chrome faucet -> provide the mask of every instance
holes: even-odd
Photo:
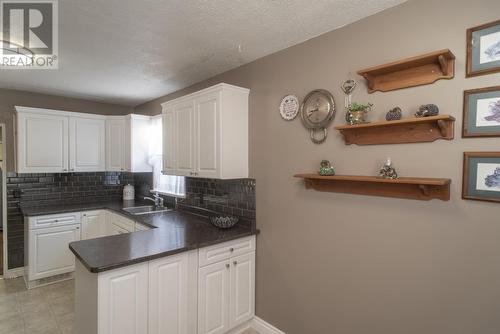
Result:
[[[154,202],[155,207],[163,207],[164,205],[164,200],[158,193],[154,193],[153,196],[153,198],[149,197],[144,197],[144,200],[149,200],[153,202]]]

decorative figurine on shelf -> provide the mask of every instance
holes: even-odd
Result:
[[[394,108],[387,112],[386,116],[386,120],[389,121],[396,120],[400,120],[402,117],[402,112],[401,108],[397,107]]]
[[[425,105],[421,105],[418,110],[415,114],[416,117],[424,117],[435,116],[439,114],[439,109],[437,105],[433,104],[427,104]]]
[[[356,87],[356,83],[353,79],[349,79],[344,81],[341,85],[341,89],[345,95],[344,107],[345,109],[346,115],[346,119],[349,112],[349,106],[351,105],[352,101],[352,94]]]
[[[388,158],[383,167],[380,169],[379,176],[386,179],[397,179],[398,177],[398,175],[394,167],[392,167],[392,163],[390,158]]]
[[[335,175],[335,171],[328,160],[322,160],[320,166],[319,175],[326,176],[331,176]]]
[[[353,103],[349,105],[348,110],[346,114],[346,121],[351,125],[366,123],[365,117],[368,112],[372,110],[373,104],[370,103],[366,104],[362,104],[354,102]]]

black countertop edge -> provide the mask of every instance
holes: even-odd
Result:
[[[122,209],[126,207],[148,205],[144,201],[118,201],[95,203],[82,203],[61,206],[57,205],[25,208],[21,208],[23,215],[27,217],[98,210],[109,210],[124,216],[138,223],[143,224],[151,228],[150,230],[133,232],[124,234],[72,242],[69,247],[79,261],[92,273],[97,273],[128,266],[201,248],[245,237],[260,234],[254,220],[243,220],[231,229],[219,229],[211,225],[208,220],[208,215],[214,212],[205,209],[184,207],[174,211],[144,215],[132,215]]]

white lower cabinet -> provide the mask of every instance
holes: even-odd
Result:
[[[196,334],[196,282],[197,260],[197,252],[196,251],[154,260],[149,262],[149,334]]]
[[[206,265],[199,269],[198,280],[198,334],[223,334],[254,317],[255,307],[255,237],[250,237],[200,249],[199,253],[200,263],[210,263],[216,258],[222,261]]]
[[[199,291],[198,302],[198,334],[218,334],[225,333],[229,328],[229,288],[230,266],[229,261],[225,261],[210,265],[200,268],[199,272],[198,293]]]
[[[148,323],[148,262],[136,265],[128,266],[124,268],[110,271],[104,272],[98,276],[98,333],[115,334],[142,334],[147,333]]]
[[[247,254],[237,257],[231,259],[229,303],[229,326],[233,328],[249,320],[254,316],[255,304],[255,251]]]
[[[106,212],[102,210],[94,211],[83,212],[81,216],[81,222],[82,226],[81,239],[83,240],[96,238],[103,237],[107,235],[106,222]]]
[[[75,258],[68,246],[71,242],[80,240],[80,225],[72,225],[28,230],[28,281],[31,281],[74,271],[75,267]]]

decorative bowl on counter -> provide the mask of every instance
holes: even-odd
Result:
[[[239,218],[235,216],[228,216],[230,215],[224,216],[219,215],[217,216],[210,216],[210,220],[211,224],[219,228],[230,228],[234,226],[239,220]]]

